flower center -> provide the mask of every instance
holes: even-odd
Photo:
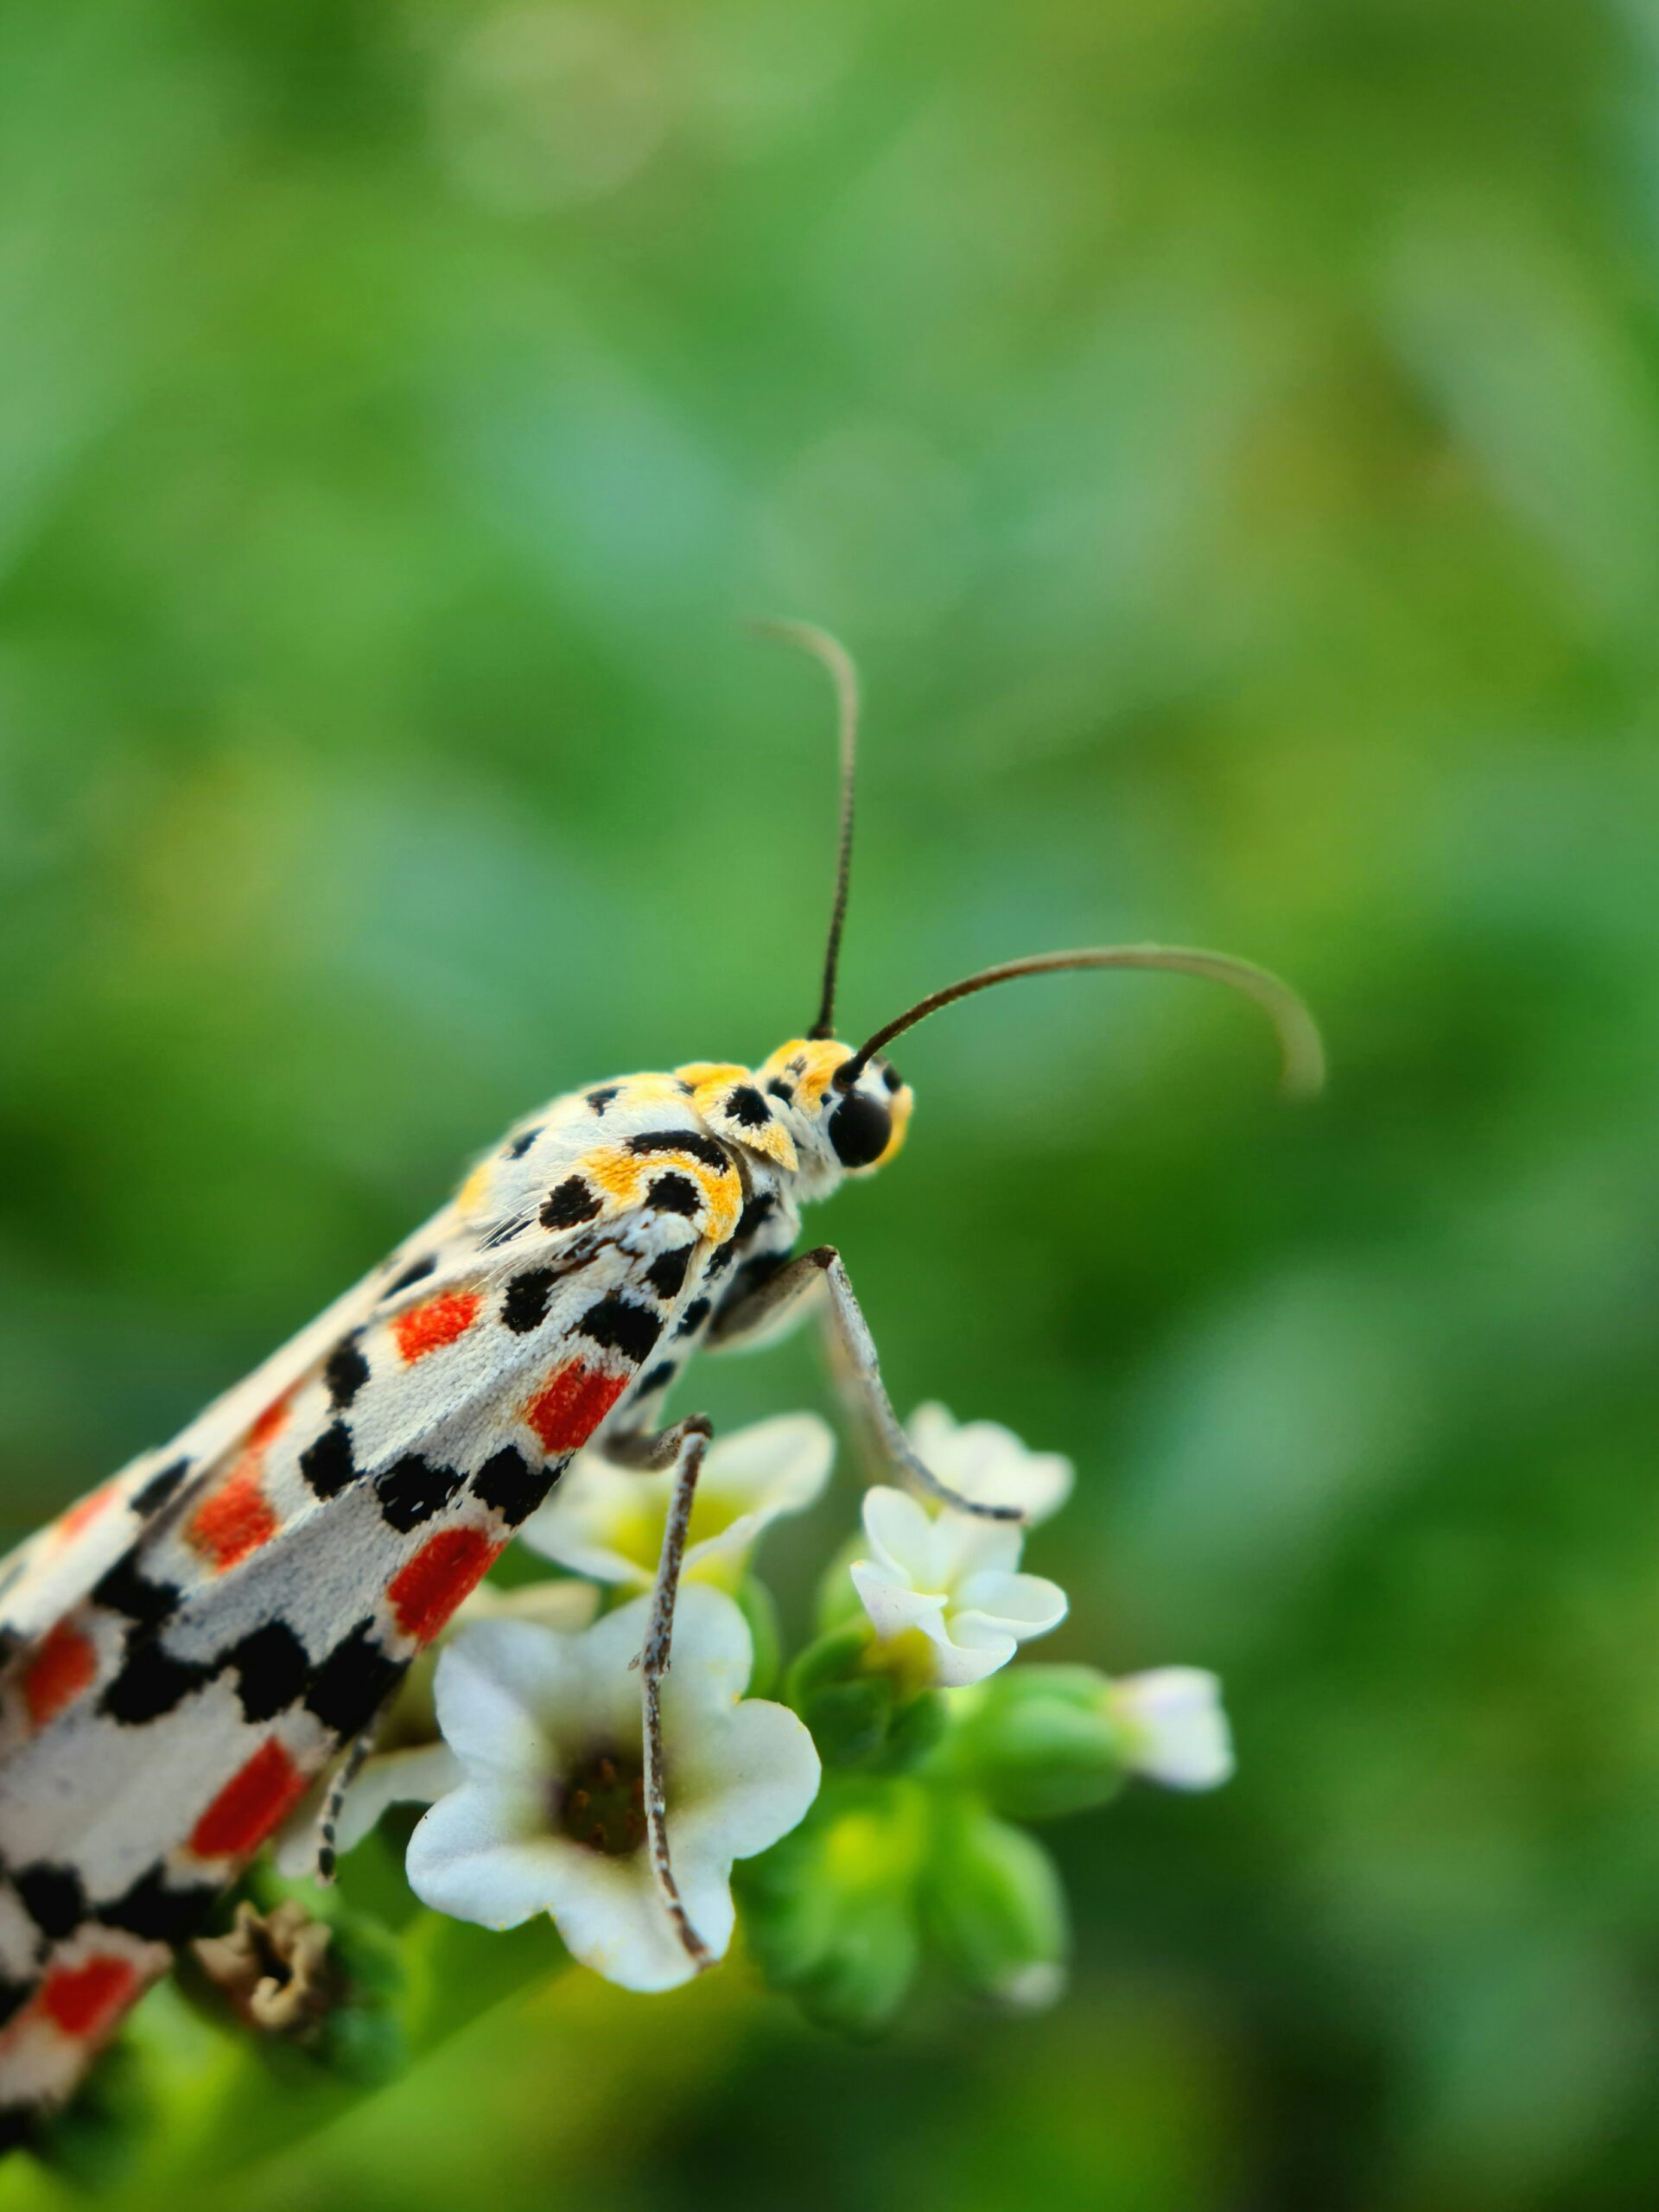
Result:
[[[564,1834],[575,1841],[607,1856],[624,1857],[638,1850],[647,1833],[643,1768],[639,1759],[606,1750],[594,1754],[569,1774],[563,1786],[556,1816]]]

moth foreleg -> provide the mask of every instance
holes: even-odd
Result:
[[[384,1707],[349,1743],[331,1778],[317,1816],[313,1873],[319,1885],[328,1886],[334,1882],[336,1872],[336,1839],[339,1821],[346,1796],[378,1740],[385,1711]]]
[[[943,1483],[913,1452],[889,1400],[880,1374],[875,1344],[838,1249],[826,1244],[797,1255],[720,1316],[709,1334],[710,1349],[721,1349],[774,1329],[822,1283],[827,1293],[827,1323],[841,1356],[842,1376],[859,1409],[872,1424],[883,1452],[917,1488],[959,1510],[990,1519],[1018,1521],[1022,1517],[1017,1508],[988,1504],[966,1497]]]
[[[690,1921],[674,1878],[667,1828],[661,1683],[671,1664],[673,1618],[696,1482],[713,1431],[708,1415],[693,1414],[653,1434],[624,1433],[605,1440],[605,1454],[623,1465],[650,1471],[673,1466],[676,1474],[639,1666],[642,1695],[645,1808],[652,1868],[657,1885],[681,1943],[701,1971],[714,1961]]]

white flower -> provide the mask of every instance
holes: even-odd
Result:
[[[1072,1489],[1075,1473],[1071,1461],[1060,1453],[1033,1452],[1011,1429],[987,1420],[959,1424],[943,1404],[931,1402],[918,1407],[906,1427],[909,1441],[921,1461],[945,1485],[974,1503],[1014,1506],[1029,1527],[1047,1520],[1065,1504]]]
[[[1212,1672],[1189,1667],[1169,1667],[1117,1679],[1108,1692],[1109,1706],[1124,1736],[1127,1759],[1131,1770],[1173,1788],[1192,1790],[1214,1788],[1230,1779],[1236,1766],[1230,1728],[1221,1701],[1219,1680]]]
[[[410,1840],[406,1870],[416,1893],[440,1911],[501,1929],[549,1912],[572,1955],[610,1980],[636,1990],[660,1990],[688,1980],[696,1969],[676,1934],[652,1877],[645,1837],[639,1673],[631,1668],[645,1637],[650,1600],[640,1597],[574,1636],[512,1620],[486,1622],[454,1640],[440,1656],[435,1682],[438,1721],[467,1777],[423,1818]],[[753,1662],[749,1630],[734,1600],[705,1585],[682,1589],[662,1699],[670,1843],[677,1882],[692,1926],[712,1954],[723,1955],[734,1925],[729,1878],[733,1860],[760,1852],[800,1822],[817,1790],[820,1764],[808,1730],[786,1707],[742,1698]]]
[[[465,1779],[460,1763],[439,1734],[432,1704],[432,1669],[437,1652],[416,1661],[380,1729],[377,1745],[344,1794],[335,1824],[334,1854],[341,1858],[364,1840],[393,1804],[430,1804]],[[483,1619],[512,1618],[575,1631],[588,1625],[597,1611],[600,1594],[588,1583],[549,1579],[509,1590],[482,1583],[460,1607],[442,1641]],[[333,1773],[320,1777],[286,1820],[272,1844],[276,1869],[287,1878],[302,1879],[315,1871],[319,1819]]]
[[[695,1497],[683,1575],[733,1590],[740,1583],[756,1539],[772,1520],[811,1505],[823,1489],[834,1455],[833,1433],[818,1416],[802,1413],[769,1419],[716,1440],[706,1455]],[[547,1502],[526,1522],[519,1534],[533,1548],[572,1571],[608,1583],[648,1588],[655,1579],[675,1472],[644,1473],[618,1467],[594,1450],[579,1454]]]
[[[875,1487],[865,1494],[863,1527],[874,1557],[853,1563],[851,1579],[881,1642],[909,1649],[925,1662],[926,1678],[942,1687],[958,1687],[981,1681],[1011,1659],[1019,1643],[1054,1629],[1067,1611],[1065,1593],[1051,1580],[1016,1571],[1022,1545],[1022,1527],[942,1508],[935,1516],[912,1497],[893,1488]]]

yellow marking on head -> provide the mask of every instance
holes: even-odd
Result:
[[[794,1085],[797,1103],[810,1110],[816,1110],[835,1071],[849,1056],[849,1048],[835,1039],[797,1039],[788,1040],[770,1056],[760,1072],[765,1076],[780,1075]]]
[[[887,1145],[872,1165],[868,1172],[878,1170],[890,1163],[902,1148],[906,1136],[913,1105],[913,1093],[909,1084],[903,1084],[898,1092],[892,1094],[888,1101],[892,1119],[892,1132]]]

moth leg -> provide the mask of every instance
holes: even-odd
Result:
[[[660,1682],[670,1668],[673,1618],[696,1482],[713,1433],[707,1415],[693,1414],[656,1433],[622,1433],[607,1440],[603,1449],[619,1464],[647,1471],[673,1466],[676,1475],[643,1649],[639,1659],[642,1694],[645,1805],[653,1875],[681,1943],[700,1971],[715,1962],[690,1920],[673,1874],[667,1827]]]
[[[726,1348],[780,1329],[822,1282],[827,1291],[827,1319],[846,1388],[856,1411],[871,1422],[883,1451],[918,1489],[955,1509],[984,1518],[1018,1522],[1023,1517],[1018,1508],[984,1503],[964,1497],[940,1481],[914,1452],[893,1408],[880,1376],[876,1347],[837,1249],[825,1244],[795,1256],[715,1319],[708,1339],[711,1350]]]
[[[316,1844],[314,1864],[314,1878],[321,1887],[334,1885],[336,1872],[336,1830],[346,1797],[375,1747],[385,1715],[385,1707],[348,1744],[344,1758],[335,1770],[318,1815],[315,1831]]]

